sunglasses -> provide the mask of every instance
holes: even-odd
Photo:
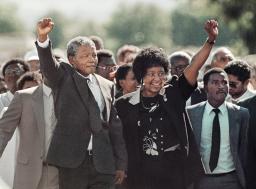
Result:
[[[117,70],[119,66],[115,65],[117,66],[97,66],[97,68],[101,69],[112,72],[117,71]]]

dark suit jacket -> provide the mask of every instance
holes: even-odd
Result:
[[[85,80],[70,64],[62,62],[60,63],[53,58],[52,53],[51,44],[46,48],[41,48],[36,44],[40,61],[41,71],[48,81],[49,85],[52,89],[54,98],[55,112],[57,120],[57,124],[53,135],[51,144],[49,148],[47,159],[48,163],[61,167],[74,168],[78,167],[86,157],[87,153],[86,152],[89,142],[91,134],[93,134],[93,160],[96,170],[101,173],[108,174],[113,174],[117,170],[125,170],[127,165],[127,155],[125,145],[122,134],[122,126],[115,109],[113,105],[114,96],[113,91],[114,87],[113,83],[97,75],[95,75],[103,96],[105,104],[105,112],[104,116],[105,120],[104,124],[101,123],[100,112],[97,103],[93,97],[89,99],[89,88]]]
[[[203,174],[203,170],[198,149],[195,141],[191,126],[186,113],[185,108],[186,101],[190,95],[193,91],[195,87],[190,86],[184,76],[179,77],[181,78],[173,77],[169,83],[160,93],[161,97],[160,102],[168,114],[172,123],[176,130],[180,142],[183,158],[180,160],[183,164],[185,166],[180,168],[184,170],[184,180],[187,186],[197,180]],[[137,189],[140,182],[140,170],[141,154],[139,148],[139,144],[138,139],[139,135],[137,127],[138,127],[139,114],[140,100],[140,88],[138,90],[132,93],[123,96],[117,99],[116,106],[124,128],[124,137],[126,142],[128,154],[128,175],[127,180],[129,187],[133,189]]]
[[[245,187],[245,176],[244,172],[245,164],[245,159],[247,140],[247,131],[249,118],[249,114],[248,110],[239,106],[227,102],[228,117],[229,123],[229,128],[230,144],[231,152],[234,162],[237,175],[240,182],[243,187],[244,189]],[[187,108],[188,113],[192,126],[195,136],[197,143],[199,149],[200,147],[201,138],[202,122],[203,116],[206,103],[207,102],[201,102],[201,103],[188,107]]]
[[[248,189],[255,189],[256,187],[256,96],[254,96],[252,97],[240,102],[239,105],[244,107],[248,109],[250,114],[249,124],[248,133],[248,141],[247,160],[247,164],[246,168],[247,176],[246,174],[247,179],[247,183]]]

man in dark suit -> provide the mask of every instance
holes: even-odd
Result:
[[[228,78],[226,73],[221,68],[214,68],[206,72],[203,79],[204,83],[204,87],[207,94],[207,101],[192,106],[187,108],[189,116],[200,152],[205,169],[205,175],[197,185],[195,189],[245,189],[245,176],[244,172],[247,131],[249,116],[248,110],[239,106],[226,102],[225,99],[228,93]]]
[[[67,56],[70,63],[58,62],[53,58],[51,46],[48,36],[52,29],[54,24],[50,18],[44,18],[38,22],[37,29],[38,39],[36,44],[40,61],[41,70],[48,81],[49,85],[52,89],[53,93],[57,122],[48,153],[47,162],[59,168],[59,179],[60,189],[86,189],[101,188],[105,189],[113,188],[114,182],[120,184],[125,176],[124,171],[127,165],[127,154],[122,134],[122,126],[120,121],[113,106],[114,93],[113,92],[114,87],[113,83],[94,73],[97,65],[97,58],[95,45],[89,38],[80,36],[73,39],[67,44]]]
[[[256,107],[256,95],[254,96],[249,98],[245,100],[240,102],[239,105],[248,109],[250,114],[249,124],[248,133],[248,139],[247,158],[247,164],[246,168],[247,176],[247,183],[248,189],[255,189],[256,187],[256,176],[255,172],[256,168]]]

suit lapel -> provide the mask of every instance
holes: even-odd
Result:
[[[233,157],[236,157],[238,144],[239,136],[239,132],[240,128],[239,127],[238,114],[236,112],[235,108],[231,105],[227,103],[228,116],[229,122],[229,132],[230,144],[231,152]]]
[[[33,95],[32,100],[33,98],[32,104],[33,110],[34,108],[34,113],[37,124],[38,132],[39,130],[39,135],[42,147],[44,148],[45,132],[45,128],[44,111],[43,94],[43,88],[41,84],[34,92]]]
[[[78,92],[84,104],[86,109],[88,109],[87,106],[88,108],[90,104],[89,103],[89,88],[87,84],[86,85],[86,80],[84,78],[74,71],[73,75],[74,81],[75,84]]]
[[[205,107],[206,103],[204,103],[200,104],[197,108],[193,109],[193,113],[192,111],[193,117],[191,119],[195,120],[192,122],[196,124],[192,124],[192,126],[194,133],[198,146],[200,146],[201,141],[202,125],[202,121]]]

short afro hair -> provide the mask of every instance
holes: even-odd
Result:
[[[144,78],[148,69],[154,67],[162,67],[167,75],[168,71],[169,71],[169,62],[167,56],[163,51],[163,50],[158,48],[152,47],[148,47],[150,48],[145,48],[141,50],[135,58],[133,64],[133,71],[135,75],[136,80],[140,83],[141,83],[143,78]]]
[[[230,62],[225,66],[225,68],[224,69],[227,74],[233,75],[237,77],[239,81],[244,82],[250,78],[251,69],[248,63],[242,60],[234,60]]]
[[[3,64],[2,67],[2,75],[5,76],[5,71],[8,66],[14,64],[18,64],[22,65],[22,66],[24,70],[24,72],[28,72],[30,69],[29,65],[22,59],[18,58],[14,58],[12,59],[11,59]]]

